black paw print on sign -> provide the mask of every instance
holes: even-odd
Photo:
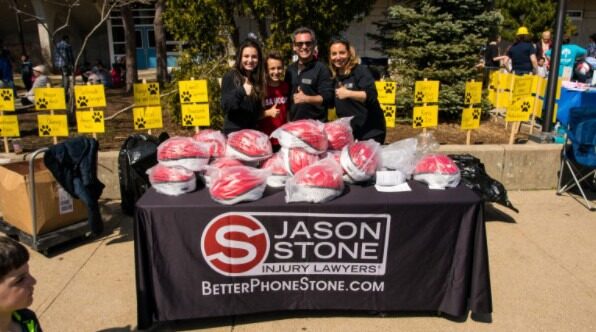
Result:
[[[424,100],[424,93],[422,92],[417,92],[415,96],[415,98],[416,102],[420,103],[421,102]]]
[[[13,95],[9,92],[11,91],[4,90],[3,92],[2,90],[1,96],[4,101],[10,101],[11,99],[11,95]]]
[[[419,116],[414,119],[414,123],[415,127],[421,127],[424,121],[422,117],[420,116]]]
[[[36,103],[39,109],[47,109],[48,103],[48,101],[44,98],[39,98]]]
[[[183,102],[190,102],[192,97],[191,93],[188,91],[183,91],[182,94],[182,98]]]
[[[87,107],[88,105],[88,100],[86,96],[79,96],[81,97],[77,98],[77,103],[78,107]]]
[[[465,104],[470,104],[471,100],[471,95],[470,93],[466,93],[465,98]]]
[[[51,127],[50,129],[49,125],[42,125],[40,128],[40,132],[41,132],[43,136],[49,136],[51,133]]]
[[[103,118],[103,114],[99,111],[94,111],[92,115],[92,118],[95,123],[101,123],[101,122]]]
[[[140,129],[144,129],[145,127],[146,122],[143,117],[136,119],[135,122],[136,127]]]
[[[183,121],[184,121],[184,125],[188,126],[192,126],[194,119],[192,115],[188,114],[186,116],[185,114]]]
[[[480,111],[478,110],[474,110],[472,114],[474,120],[475,120],[479,119],[480,113]]]
[[[521,111],[524,112],[524,113],[529,111],[531,107],[530,103],[526,101],[527,102],[523,102],[521,106]]]
[[[393,110],[389,109],[384,111],[384,116],[387,117],[392,117],[394,113]]]
[[[394,92],[394,88],[393,84],[387,83],[385,83],[384,88],[385,93],[388,94],[392,94]]]
[[[147,88],[149,94],[152,95],[156,95],[158,91],[158,85],[154,83],[150,84],[149,84]]]

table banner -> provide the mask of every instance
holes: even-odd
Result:
[[[143,330],[155,322],[284,310],[411,310],[435,312],[439,311],[458,316],[467,314],[468,310],[479,313],[492,312],[485,229],[482,217],[482,202],[473,192],[463,186],[440,191],[431,191],[422,184],[410,182],[413,192],[392,194],[376,192],[373,187],[349,186],[343,196],[325,204],[283,203],[284,191],[267,190],[263,198],[258,201],[229,206],[220,205],[212,201],[206,189],[175,197],[162,195],[150,188],[138,202],[134,228],[137,283],[138,327]]]

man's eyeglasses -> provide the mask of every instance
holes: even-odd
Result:
[[[310,47],[314,44],[313,43],[312,41],[307,41],[303,42],[296,42],[293,44],[297,47],[304,47],[302,46]]]

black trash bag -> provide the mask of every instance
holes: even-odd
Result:
[[[461,182],[480,196],[484,201],[493,202],[500,204],[511,209],[517,213],[519,212],[508,199],[507,192],[502,183],[493,179],[486,173],[484,165],[479,159],[469,154],[463,154],[459,155],[448,155],[457,165],[461,173]]]
[[[157,163],[157,148],[161,142],[170,137],[167,133],[162,133],[159,137],[143,134],[135,134],[128,137],[121,147],[118,158],[119,179],[121,198],[121,207],[123,212],[128,215],[134,215],[136,202],[145,192],[151,186],[146,171]]]

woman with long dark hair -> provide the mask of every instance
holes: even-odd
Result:
[[[329,47],[329,62],[331,71],[335,86],[335,102],[336,112],[338,117],[345,117],[354,116],[351,122],[354,138],[361,140],[373,139],[383,145],[386,133],[386,125],[384,115],[377,98],[377,93],[373,76],[367,68],[359,64],[359,60],[354,49],[347,40],[340,38],[333,38]]]
[[[233,68],[225,74],[222,80],[222,93],[221,102],[224,114],[224,119],[223,132],[226,134],[243,129],[255,129],[258,121],[262,116],[263,111],[262,102],[264,95],[264,82],[263,59],[261,47],[255,39],[246,39],[240,46],[236,55],[236,60]]]

